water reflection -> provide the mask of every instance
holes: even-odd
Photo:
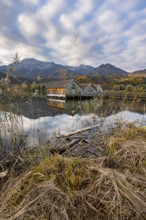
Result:
[[[146,125],[145,102],[126,102],[114,100],[84,100],[86,101],[72,100],[67,101],[49,100],[49,101],[45,98],[28,97],[22,98],[10,98],[6,100],[1,100],[0,105],[0,122],[1,120],[0,133],[1,143],[7,143],[7,146],[12,146],[11,143],[14,138],[12,137],[20,136],[22,134],[27,136],[27,146],[31,147],[52,140],[52,137],[63,134],[71,132],[85,127],[94,125],[99,123],[101,124],[100,129],[107,129],[113,127],[118,122],[137,122],[142,125]]]
[[[65,109],[66,107],[66,100],[50,99],[47,99],[47,104],[50,108],[51,107],[62,109]]]
[[[3,127],[0,127],[1,140],[6,140],[4,141],[12,140],[14,136],[24,134],[23,135],[27,136],[27,141],[26,146],[32,147],[41,144],[45,144],[48,140],[52,140],[52,139],[59,135],[66,134],[70,132],[90,126],[100,124],[100,129],[106,131],[111,128],[116,126],[118,122],[123,123],[132,122],[137,123],[140,125],[146,125],[146,116],[142,114],[130,112],[131,111],[124,111],[105,117],[100,117],[95,114],[82,115],[76,114],[73,116],[65,114],[60,115],[52,116],[41,117],[36,119],[30,119],[26,117],[22,116],[15,115],[11,113],[3,112],[0,113],[0,119],[2,124],[3,122]]]
[[[0,111],[12,112],[15,114],[24,116],[31,119],[36,119],[40,117],[53,116],[60,115],[64,114],[73,115],[77,114],[84,115],[91,113],[97,114],[100,117],[105,117],[116,113],[120,111],[124,111],[127,110],[138,113],[145,114],[145,102],[138,102],[115,100],[98,100],[100,99],[94,100],[87,100],[83,101],[77,100],[66,100],[68,101],[60,100],[49,100],[46,98],[27,97],[23,98],[18,97],[16,98],[11,98],[3,100],[1,100],[0,105]]]

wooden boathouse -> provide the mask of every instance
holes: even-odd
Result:
[[[47,94],[48,98],[66,99],[67,98],[90,98],[94,97],[103,93],[103,91],[100,85],[84,84],[79,84],[74,80],[67,80],[63,81],[56,81],[49,84],[47,90]]]

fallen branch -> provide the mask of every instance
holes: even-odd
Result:
[[[100,124],[99,124],[97,125],[96,125],[88,127],[78,130],[74,131],[76,132],[71,132],[71,133],[60,136],[57,136],[57,138],[61,138],[62,136],[62,138],[71,136],[76,134],[90,130],[94,128],[96,128],[100,126]]]
[[[8,172],[9,171],[3,171],[5,172],[1,172],[0,175],[0,179],[6,177],[6,176]]]
[[[75,139],[73,140],[69,143],[62,147],[58,146],[54,147],[55,148],[50,149],[50,153],[55,154],[55,153],[62,154],[68,149],[72,147],[81,141],[83,140],[81,139]]]

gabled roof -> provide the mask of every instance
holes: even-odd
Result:
[[[101,87],[101,85],[99,84],[93,84],[93,86],[97,87]]]
[[[53,88],[64,88],[73,81],[75,81],[73,79],[71,80],[67,80],[59,81],[55,81],[48,84],[47,88],[49,89],[50,87],[50,89]]]
[[[94,88],[96,88],[96,90],[99,89],[103,90],[100,84],[93,84]]]
[[[80,87],[83,89],[87,87],[88,86],[90,85],[86,83],[80,83]]]
[[[93,84],[89,83],[83,83],[85,84],[80,84],[81,88],[84,89],[90,86],[94,88],[96,91],[96,89]]]

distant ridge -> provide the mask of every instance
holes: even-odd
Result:
[[[128,75],[135,76],[140,76],[138,77],[142,76],[140,77],[146,77],[146,69],[142,70],[135,71]]]
[[[29,83],[29,84],[33,82],[32,80],[27,79],[23,77],[16,77],[12,75],[9,76],[10,83],[15,84],[22,84],[24,82]],[[6,76],[6,73],[0,72],[0,77],[1,83]]]
[[[33,58],[26,58],[19,62],[16,67],[14,74],[16,76],[23,77],[28,79],[33,80],[37,79],[38,76],[42,78],[57,79],[66,79],[75,78],[78,76],[83,75],[96,76],[105,75],[105,76],[113,74],[121,75],[128,74],[126,71],[112,65],[108,63],[107,64],[103,64],[96,68],[88,65],[84,65],[82,64],[78,66],[75,67],[71,66],[66,66],[52,62],[46,62],[37,60]],[[0,72],[6,72],[8,69],[12,64],[11,64],[7,66],[0,66]]]
[[[112,65],[108,63],[107,64],[103,64],[98,67],[94,69],[94,73],[99,75],[103,75],[116,74],[120,75],[127,74],[129,73],[127,72],[126,71]]]

